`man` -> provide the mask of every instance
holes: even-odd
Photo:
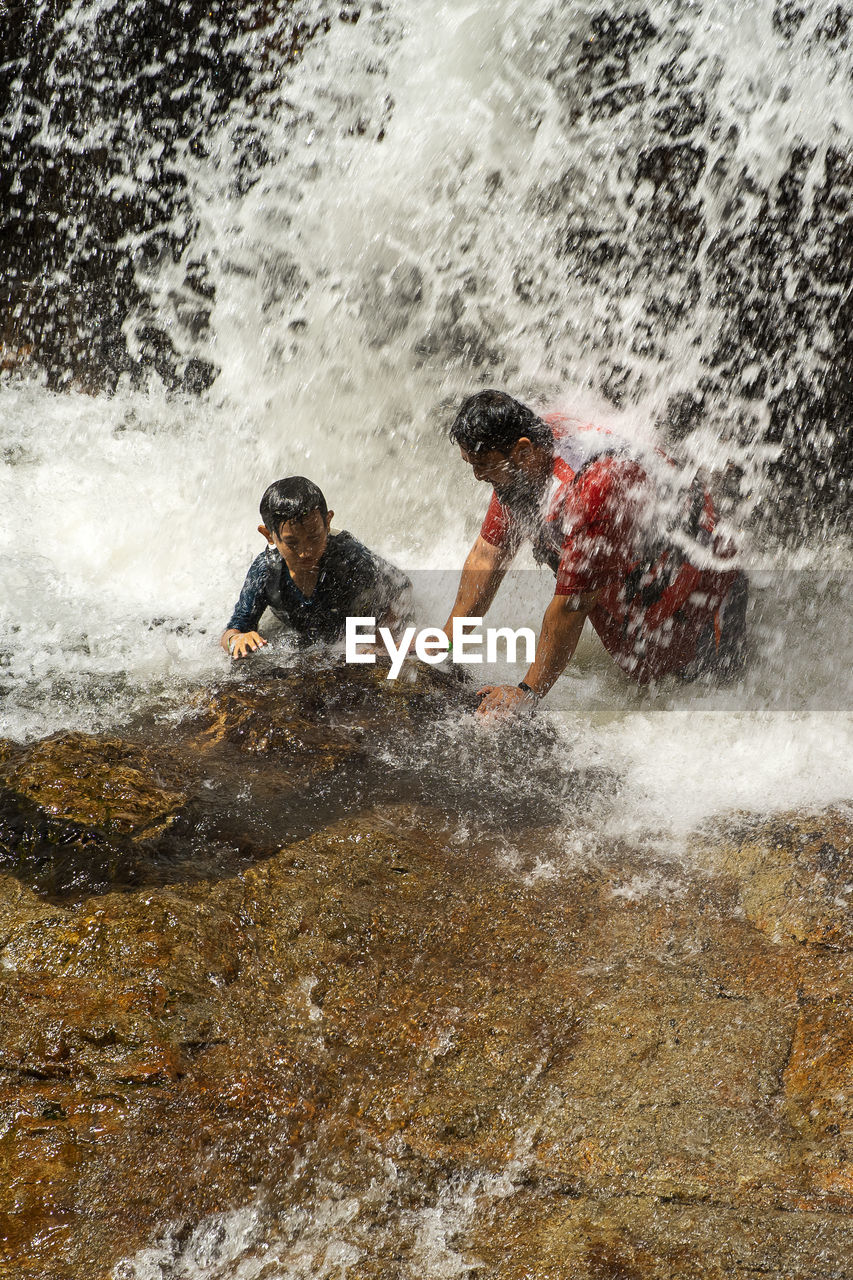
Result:
[[[481,617],[491,605],[507,567],[522,541],[530,539],[537,561],[548,565],[556,575],[556,591],[544,614],[535,660],[518,686],[487,686],[480,691],[479,715],[500,716],[536,703],[551,688],[573,655],[587,616],[611,656],[625,673],[643,685],[672,672],[688,679],[708,671],[725,677],[742,666],[747,585],[744,576],[732,564],[733,548],[718,535],[712,499],[695,480],[685,493],[673,464],[652,449],[645,453],[610,433],[554,416],[543,419],[505,393],[487,389],[464,400],[449,433],[477,479],[491,484],[494,492],[479,535],[465,562],[454,606],[444,629],[450,638],[454,617]]]

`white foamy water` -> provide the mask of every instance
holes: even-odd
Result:
[[[524,1173],[529,1137],[522,1136],[501,1174],[462,1174],[441,1179],[419,1209],[403,1209],[405,1176],[389,1157],[367,1191],[356,1197],[337,1184],[324,1179],[311,1199],[290,1213],[263,1202],[203,1219],[191,1232],[166,1230],[156,1242],[120,1262],[111,1273],[113,1280],[280,1280],[335,1280],[378,1257],[392,1257],[398,1263],[400,1280],[457,1280],[479,1270],[483,1263],[458,1241],[492,1207],[513,1194]],[[296,1163],[296,1175],[310,1167],[313,1151]]]
[[[458,570],[488,500],[442,437],[458,398],[480,385],[500,385],[540,405],[559,405],[646,439],[671,392],[694,386],[723,315],[709,302],[699,327],[667,332],[647,351],[637,341],[644,291],[614,273],[610,291],[568,270],[560,247],[567,219],[624,229],[638,194],[625,185],[625,155],[648,138],[648,122],[638,105],[630,134],[614,130],[611,117],[573,125],[571,61],[562,54],[590,40],[592,6],[476,0],[465,4],[407,0],[331,27],[279,81],[256,118],[271,158],[248,191],[237,195],[235,136],[242,106],[211,141],[210,158],[185,157],[197,230],[181,264],[161,265],[146,285],[162,322],[185,353],[213,359],[222,372],[202,398],[168,396],[155,380],[144,392],[120,385],[114,396],[48,392],[39,381],[9,380],[0,387],[0,607],[3,734],[21,740],[67,727],[107,727],[141,704],[180,704],[189,688],[220,675],[226,663],[216,644],[252,556],[260,549],[257,504],[266,483],[290,472],[309,474],[326,490],[336,521],[410,570]],[[761,478],[772,449],[724,423],[698,430],[683,445],[685,456],[713,471],[733,459],[746,473],[741,519],[748,563],[761,569],[753,604],[753,663],[743,684],[728,690],[676,686],[653,694],[632,688],[590,635],[547,705],[566,737],[565,768],[605,763],[621,778],[610,818],[614,831],[684,832],[717,812],[822,805],[851,796],[850,555],[843,545],[755,549],[748,527],[753,510],[774,499]],[[691,136],[734,174],[773,184],[798,139],[816,150],[805,193],[813,192],[832,130],[850,126],[849,54],[819,34],[830,5],[815,5],[793,41],[773,31],[771,3],[691,6],[660,2],[647,7],[652,24],[671,35],[636,52],[630,78],[651,85],[668,58],[712,105]],[[186,261],[205,258],[217,292],[207,336],[181,325],[181,282]],[[698,192],[711,231],[726,229],[731,192],[708,164]],[[536,588],[500,604],[497,622],[535,622],[551,593],[545,572]],[[623,361],[633,394],[618,414],[600,392],[603,353]],[[454,593],[451,572],[439,616],[422,616],[422,624],[442,622]],[[758,206],[745,196],[736,217],[747,224]],[[761,406],[751,401],[752,432],[762,426]]]

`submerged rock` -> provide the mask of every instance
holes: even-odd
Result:
[[[291,757],[298,767],[314,770],[317,758],[333,768],[335,760],[364,745],[363,755],[385,739],[420,728],[452,709],[473,710],[478,702],[472,691],[447,673],[412,663],[398,680],[387,680],[388,663],[362,667],[335,660],[319,666],[309,660],[295,661],[289,667],[265,666],[261,657],[251,668],[238,668],[231,679],[197,697],[195,708],[184,720],[181,732],[204,748],[228,744],[252,755]]]
[[[23,749],[7,746],[0,758],[0,869],[11,869],[29,883],[59,897],[100,891],[123,882],[138,882],[138,869],[148,858],[187,838],[186,823],[180,821],[191,801],[175,761],[155,747],[111,737],[98,738],[82,733],[63,733]]]
[[[446,717],[477,705],[472,693],[441,672],[413,668],[401,682],[386,681],[384,669],[351,669],[344,665],[267,667],[261,661],[197,695],[193,708],[164,735],[162,724],[140,721],[126,739],[66,732],[24,748],[0,742],[0,864],[51,897],[66,899],[123,887],[223,875],[270,853],[280,841],[310,832],[343,815],[430,785],[429,750],[408,745]]]

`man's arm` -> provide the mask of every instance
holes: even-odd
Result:
[[[467,557],[462,571],[455,601],[449,617],[443,628],[448,638],[452,638],[453,619],[457,617],[483,617],[493,601],[513,554],[508,548],[496,546],[478,536]]]
[[[482,698],[477,715],[501,717],[540,697],[544,696],[562,673],[575,652],[587,615],[597,599],[598,591],[572,595],[555,594],[545,612],[534,662],[527,671],[523,682],[530,692],[513,685],[487,686],[477,692]]]

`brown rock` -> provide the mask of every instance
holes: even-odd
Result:
[[[47,903],[9,871],[0,878],[0,1194],[6,1267],[15,1280],[95,1280],[144,1276],[154,1248],[162,1274],[236,1275],[243,1261],[260,1275],[337,1274],[370,1280],[439,1275],[629,1280],[770,1276],[790,1280],[845,1276],[852,1230],[853,953],[843,951],[844,925],[844,826],[838,816],[751,824],[705,851],[725,872],[650,867],[648,850],[601,849],[582,870],[556,865],[551,879],[531,874],[546,847],[558,852],[562,831],[513,830],[514,866],[500,859],[501,842],[483,825],[462,840],[445,811],[409,803],[370,811],[294,840],[244,834],[243,863],[193,878],[177,862],[174,882]],[[127,782],[126,838],[174,811],[176,832],[188,813],[152,796],[196,796],[207,776],[219,787],[238,756],[240,784],[262,780],[272,801],[277,773],[310,788],[314,753],[358,760],[365,735],[429,714],[429,689],[416,701],[373,705],[367,680],[346,691],[332,678],[320,688],[240,682],[193,714],[165,751],[107,741]],[[73,743],[7,751],[3,769],[32,806],[62,804],[56,821],[104,823],[106,780],[74,790],[73,761],[96,750],[78,737]],[[225,789],[215,792],[217,823],[255,820]],[[212,801],[190,833],[199,858],[214,823]],[[45,762],[54,751],[68,792],[53,791]],[[292,746],[305,724],[317,735]]]
[[[155,835],[169,825],[187,798],[184,792],[165,785],[147,751],[114,738],[95,738],[82,733],[65,733],[45,740],[7,760],[1,778],[7,787],[48,814],[66,821],[94,827],[102,831],[136,839]]]
[[[715,864],[737,883],[744,912],[758,927],[772,936],[789,937],[842,950],[853,950],[853,826],[848,815],[835,809],[816,818],[805,815],[783,815],[769,821],[751,820],[722,833],[722,847],[715,856]]]

